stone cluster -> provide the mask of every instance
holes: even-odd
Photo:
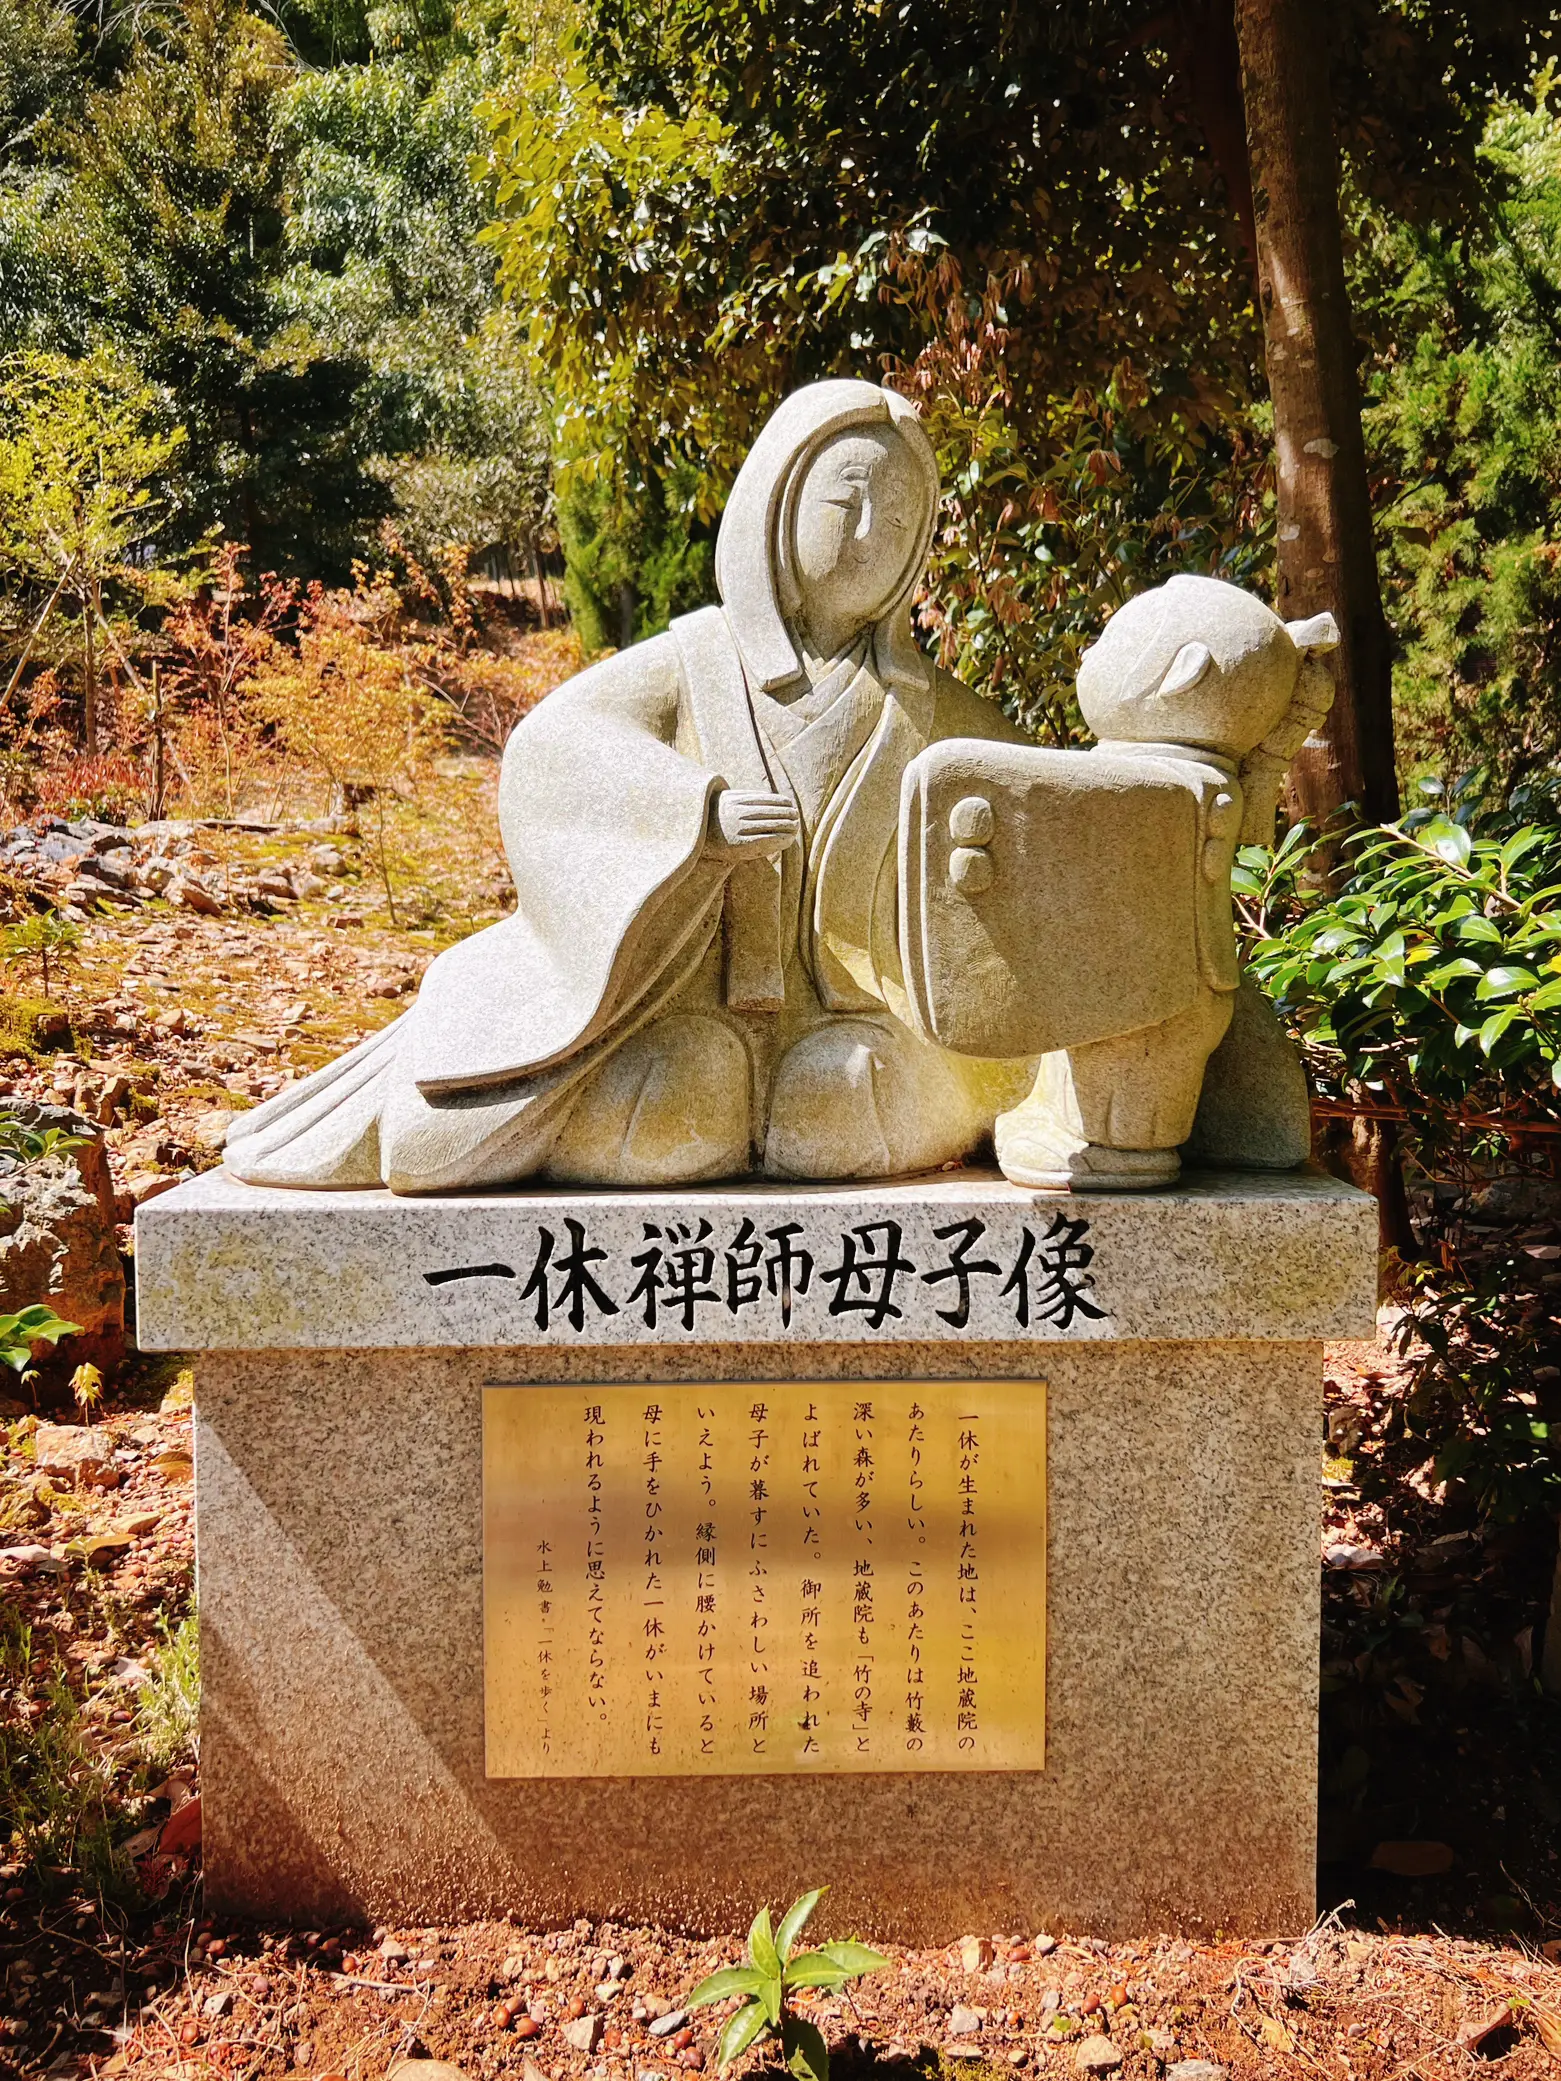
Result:
[[[336,900],[332,883],[349,872],[346,857],[327,838],[343,828],[340,819],[325,819],[301,826],[243,827],[319,835],[304,864],[269,865],[245,874],[227,869],[201,841],[202,823],[192,820],[160,820],[132,828],[87,818],[71,821],[55,818],[17,826],[0,839],[0,868],[22,884],[33,902],[59,910],[67,919],[81,923],[99,902],[132,908],[156,897],[206,917],[247,910],[265,914],[301,899]]]

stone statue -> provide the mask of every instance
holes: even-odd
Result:
[[[994,1124],[999,1165],[1013,1182],[1043,1188],[1141,1189],[1173,1181],[1190,1139],[1204,1159],[1288,1168],[1309,1154],[1308,1102],[1300,1064],[1261,993],[1240,981],[1229,881],[1238,843],[1271,840],[1279,788],[1290,759],[1333,701],[1332,681],[1319,656],[1339,640],[1331,615],[1286,625],[1259,601],[1222,581],[1185,575],[1124,605],[1082,661],[1077,690],[1082,713],[1100,741],[1087,752],[949,744],[931,746],[907,770],[901,896],[907,982],[916,1029],[946,1046],[982,1055],[1043,1057],[1032,1093]],[[1210,1078],[1210,1104],[1200,1113],[1207,1066],[1230,1032],[1232,1044]]]
[[[1284,767],[1332,695],[1317,654],[1337,639],[1330,617],[1288,627],[1258,602],[1214,579],[1181,578],[1121,609],[1082,664],[1079,701],[1103,742],[1087,753],[1041,750],[915,647],[909,618],[939,504],[936,465],[913,405],[864,381],[810,385],[777,408],[738,475],[717,539],[720,604],[591,667],[554,692],[516,727],[502,763],[499,815],[518,895],[514,914],[438,956],[406,1015],[234,1124],[225,1157],[230,1173],[256,1184],[427,1192],[540,1178],[570,1184],[666,1186],[741,1175],[854,1180],[956,1163],[989,1137],[1016,1183],[1128,1189],[1167,1182],[1190,1135],[1210,1160],[1297,1161],[1296,1066],[1261,997],[1231,1026],[1238,982],[1228,874],[1241,831],[1268,837]],[[1199,1109],[1205,1066],[1231,1028],[1230,1104]]]
[[[940,493],[934,457],[911,404],[865,381],[811,385],[779,406],[741,469],[720,527],[716,573],[722,603],[593,666],[551,694],[514,731],[503,762],[499,814],[518,896],[515,914],[438,956],[404,1017],[235,1123],[225,1159],[234,1175],[257,1184],[389,1187],[407,1193],[541,1177],[574,1183],[660,1186],[760,1171],[782,1178],[855,1178],[911,1172],[961,1158],[1030,1087],[1036,1064],[980,1061],[924,1038],[910,1025],[898,961],[897,836],[902,776],[918,752],[943,739],[1024,742],[997,709],[929,662],[911,640],[910,600],[924,569]]]

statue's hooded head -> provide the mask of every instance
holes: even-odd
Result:
[[[913,643],[910,602],[925,567],[940,493],[935,459],[914,406],[895,393],[858,379],[835,379],[808,386],[786,399],[770,417],[741,468],[721,522],[716,551],[716,579],[724,607],[752,684],[770,693],[779,693],[806,677],[795,631],[832,627],[873,628],[879,669],[889,681],[909,691],[929,685],[929,665]]]

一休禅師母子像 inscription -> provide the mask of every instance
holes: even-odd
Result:
[[[516,1318],[555,1340],[626,1341],[650,1335],[805,1333],[834,1336],[887,1330],[993,1336],[1049,1328],[1063,1333],[1105,1322],[1106,1311],[1095,1294],[1090,1220],[1050,1209],[1033,1221],[968,1216],[945,1222],[883,1218],[847,1225],[820,1217],[766,1222],[744,1213],[719,1226],[704,1216],[680,1220],[658,1213],[642,1220],[634,1243],[600,1236],[586,1215],[537,1221],[523,1259],[438,1264],[421,1271],[422,1284],[445,1297],[476,1286],[513,1293]]]
[[[491,1385],[484,1390],[484,1558],[487,1775],[548,1777],[1043,1768],[1045,1651],[1045,1387],[1037,1381],[531,1387]]]

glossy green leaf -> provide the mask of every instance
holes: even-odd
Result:
[[[851,1976],[845,1969],[821,1950],[811,1950],[800,1954],[786,1966],[785,1983],[787,1987],[808,1987],[837,1988],[845,1984]]]
[[[764,2031],[772,2026],[764,2006],[752,2001],[734,2014],[723,2027],[718,2044],[717,2056],[719,2066],[724,2069],[743,2054]]]
[[[874,1972],[889,1969],[891,1961],[869,1947],[852,1940],[828,1942],[819,1948],[823,1954],[839,1965],[853,1978]]]
[[[1537,987],[1541,979],[1530,968],[1513,965],[1497,965],[1488,970],[1475,991],[1476,998],[1482,1001],[1513,994]]]
[[[1417,835],[1423,844],[1428,845],[1436,854],[1450,865],[1457,867],[1466,866],[1472,851],[1472,841],[1468,831],[1445,816],[1438,816],[1425,825]]]
[[[816,2025],[800,2017],[788,2016],[783,2027],[782,2044],[788,2070],[796,2081],[828,2081],[829,2057],[824,2038]]]
[[[1507,1007],[1498,1011],[1485,1021],[1479,1032],[1479,1046],[1487,1056],[1509,1029],[1517,1015],[1516,1008]]]
[[[774,1941],[769,1910],[766,1905],[755,1917],[748,1936],[748,1949],[753,1965],[768,1978],[780,1979],[781,1961]]]
[[[1462,943],[1490,944],[1503,945],[1503,936],[1495,924],[1480,913],[1471,912],[1457,922],[1454,935]]]
[[[789,1959],[799,1936],[827,1891],[827,1887],[821,1887],[802,1895],[790,1908],[781,1923],[775,1937],[775,1947],[782,1962]]]
[[[686,1998],[686,2006],[693,2008],[739,1995],[756,1996],[765,1983],[765,1975],[750,1966],[722,1968],[699,1983]]]

